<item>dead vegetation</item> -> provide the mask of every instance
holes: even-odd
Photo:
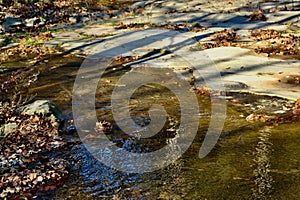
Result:
[[[237,46],[245,48],[254,49],[258,53],[266,53],[269,55],[295,55],[299,54],[300,41],[300,37],[296,34],[286,34],[278,31],[272,30],[267,30],[259,29],[250,31],[253,42],[245,43],[239,42],[239,35],[233,30],[229,30],[225,29],[215,34],[211,37],[211,42],[199,42],[198,45],[201,49],[207,49],[220,47]]]
[[[57,53],[58,53],[58,49],[57,49],[50,47],[45,46],[45,42],[50,41],[48,40],[52,39],[52,34],[48,31],[49,32],[35,33],[29,34],[26,36],[19,39],[18,36],[9,34],[6,36],[11,38],[10,39],[15,41],[17,45],[14,47],[6,49],[0,50],[0,60],[1,62],[5,62],[9,60],[12,61],[14,57],[17,59],[22,59],[22,58],[26,59],[35,58],[35,60],[38,60],[46,55]]]
[[[212,36],[211,40],[215,42],[211,43],[200,43],[201,48],[203,49],[207,49],[220,47],[225,46],[236,46],[236,44],[234,42],[237,38],[238,37],[236,32],[233,30],[229,30],[225,29],[217,33]]]
[[[267,17],[264,15],[262,10],[257,10],[259,11],[255,11],[249,16],[249,20],[252,21],[267,21]]]
[[[16,112],[17,108],[30,101],[30,97],[22,98],[22,94],[26,93],[31,84],[37,80],[37,71],[33,68],[27,67],[11,74],[7,77],[1,77],[5,80],[0,83],[0,175],[0,199],[30,199],[36,191],[52,189],[62,184],[68,173],[68,162],[62,159],[49,156],[53,151],[66,145],[58,130],[59,122],[54,119],[47,118],[42,116],[20,114]]]
[[[0,140],[0,172],[1,176],[0,181],[0,198],[9,198],[23,196],[26,198],[32,197],[32,193],[46,186],[56,186],[61,184],[68,174],[68,163],[64,160],[56,158],[51,158],[47,155],[53,150],[62,147],[64,144],[63,139],[59,136],[57,128],[58,125],[56,121],[55,121],[38,116],[17,115],[9,115],[5,118],[6,123],[17,123],[17,128],[5,136],[5,138]],[[1,116],[3,116],[3,104],[0,109]]]
[[[253,47],[257,53],[265,53],[273,55],[295,55],[299,53],[299,47],[300,37],[290,34],[289,35],[280,33],[280,32],[273,30],[263,30],[259,29],[261,30],[255,30],[251,31],[251,34],[254,38],[254,40],[258,41]]]

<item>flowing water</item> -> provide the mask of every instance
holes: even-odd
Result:
[[[299,122],[288,122],[281,124],[268,124],[264,122],[246,122],[246,117],[253,113],[272,115],[285,115],[283,114],[273,114],[292,107],[292,102],[282,99],[238,93],[228,93],[227,99],[227,115],[225,125],[221,136],[216,146],[203,160],[198,157],[199,151],[210,121],[210,100],[208,96],[197,96],[201,110],[200,117],[200,126],[193,143],[182,157],[169,166],[151,173],[137,174],[124,173],[106,166],[98,161],[87,151],[83,145],[75,145],[66,151],[56,153],[68,160],[71,165],[71,173],[64,185],[60,188],[38,194],[40,199],[297,199],[300,195],[300,151]],[[147,112],[147,107],[139,101],[144,100],[159,103],[165,106],[170,116],[167,123],[157,137],[152,137],[147,141],[129,139],[122,135],[122,131],[114,127],[114,134],[109,137],[122,148],[135,151],[147,151],[160,148],[176,137],[176,132],[174,132],[180,122],[180,116],[178,116],[178,103],[174,95],[163,87],[149,85],[136,90],[131,105],[127,107],[133,112],[132,116],[138,124],[146,124],[150,121]],[[38,82],[33,85],[30,94],[36,94],[36,99],[50,99],[60,106],[67,118],[71,118],[71,109],[72,87],[78,69],[82,60],[74,57],[66,57],[53,60],[40,66],[41,71]],[[98,89],[99,93],[95,105],[99,119],[113,122],[111,111],[110,96],[115,81],[130,69],[119,66],[118,70],[109,73],[99,82]],[[73,138],[77,137],[74,133]]]

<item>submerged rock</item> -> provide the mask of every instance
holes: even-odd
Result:
[[[60,122],[64,120],[62,112],[52,101],[46,100],[38,100],[34,102],[34,103],[23,106],[17,109],[16,108],[16,112],[21,114],[36,115],[42,115],[42,116],[54,119]]]

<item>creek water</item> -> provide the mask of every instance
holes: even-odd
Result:
[[[291,109],[294,104],[288,100],[271,97],[237,93],[227,93],[227,112],[225,124],[220,139],[212,151],[204,158],[200,159],[198,156],[200,147],[207,131],[210,119],[210,98],[206,96],[198,96],[198,102],[201,109],[199,129],[193,143],[180,159],[165,168],[150,173],[138,174],[121,172],[106,166],[94,158],[83,145],[75,145],[66,151],[57,153],[71,163],[70,175],[62,187],[50,191],[37,193],[39,199],[298,199],[300,195],[300,139],[299,134],[300,122],[288,122],[280,124],[267,124],[263,122],[246,122],[246,117],[252,113],[256,113],[275,116],[280,111]],[[162,87],[146,86],[136,91],[132,105],[127,107],[133,111],[133,117],[138,124],[148,123],[147,108],[139,103],[139,99],[158,102],[166,107],[169,112],[168,122],[157,137],[153,137],[145,142],[137,140],[129,140],[122,136],[122,131],[114,127],[114,134],[109,137],[117,143],[120,139],[122,147],[136,151],[146,151],[153,149],[159,149],[169,141],[176,137],[176,133],[169,128],[177,129],[180,119],[178,115],[178,102],[171,92]],[[74,57],[60,57],[38,66],[41,71],[38,81],[30,88],[29,95],[35,95],[36,99],[51,99],[61,108],[68,119],[72,118],[72,87],[82,59]],[[111,113],[110,96],[115,81],[130,69],[119,66],[119,70],[110,73],[99,82],[98,91],[102,94],[97,96],[95,104],[98,119],[113,122],[113,118]],[[75,133],[72,138],[78,138]]]

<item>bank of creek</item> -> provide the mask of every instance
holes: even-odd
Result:
[[[200,127],[193,143],[182,157],[169,166],[151,173],[137,174],[123,173],[106,166],[95,159],[82,144],[73,141],[81,141],[71,124],[67,125],[68,133],[64,132],[62,136],[65,140],[74,142],[68,148],[52,151],[51,156],[66,159],[70,164],[70,171],[68,177],[60,187],[48,190],[36,192],[36,199],[178,199],[295,199],[300,195],[298,191],[300,180],[298,167],[300,163],[299,132],[300,125],[298,119],[291,117],[294,102],[276,97],[259,96],[243,93],[230,93],[226,94],[227,114],[224,128],[217,144],[211,152],[203,159],[198,158],[198,154],[209,124],[210,114],[210,99],[208,94],[197,95],[200,109]],[[176,131],[180,122],[178,102],[173,94],[165,88],[153,85],[143,87],[136,91],[130,106],[133,117],[138,124],[146,124],[150,121],[147,112],[147,108],[141,101],[154,102],[164,105],[169,115],[167,122],[162,130],[158,135],[146,140],[133,139],[123,135],[121,130],[114,124],[111,112],[110,97],[116,81],[131,69],[120,65],[114,65],[112,71],[106,75],[99,81],[97,98],[95,103],[98,119],[113,123],[113,133],[106,135],[120,147],[128,150],[137,152],[160,148],[176,137]],[[72,120],[72,87],[82,59],[73,56],[58,57],[39,66],[40,72],[38,80],[31,86],[29,94],[36,95],[34,99],[46,99],[54,101],[63,111],[64,116],[67,121]]]

